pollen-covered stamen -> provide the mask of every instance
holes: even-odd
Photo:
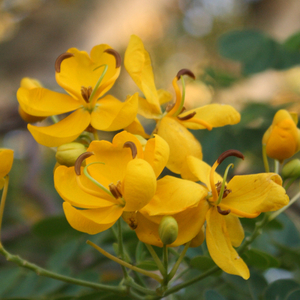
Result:
[[[128,141],[124,143],[123,148],[130,148],[132,153],[132,157],[135,158],[137,154],[137,149],[136,145],[132,142],[130,141]]]
[[[188,120],[192,118],[196,115],[196,112],[193,112],[187,115],[182,117],[178,116],[177,117],[179,120],[183,121]]]
[[[223,160],[227,158],[227,157],[234,156],[239,158],[244,159],[244,155],[239,151],[237,150],[231,149],[229,150],[228,150],[222,153],[217,160],[218,164],[221,164]]]
[[[218,212],[222,215],[227,215],[232,211],[230,209],[226,210],[222,210],[219,205],[218,207],[217,205],[217,208]]]
[[[119,182],[118,180],[117,185],[112,184],[114,183],[109,184],[109,189],[112,194],[116,199],[121,198],[122,198],[121,189],[120,190],[121,184],[120,180]]]
[[[120,55],[116,50],[109,48],[111,49],[107,49],[103,52],[105,52],[114,56],[116,61],[116,68],[119,68],[121,66],[122,60]]]
[[[89,103],[89,99],[93,90],[91,86],[90,86],[87,88],[83,86],[81,88],[81,94],[83,98],[85,101],[85,102]]]
[[[58,56],[58,57],[55,62],[55,70],[58,74],[59,72],[60,74],[61,66],[62,61],[66,59],[74,56],[74,54],[72,53],[66,52],[62,54]]]
[[[223,199],[229,195],[227,194],[229,194],[233,191],[231,190],[226,188],[226,184],[223,192],[222,199]],[[218,182],[215,184],[218,195],[220,195],[220,194],[222,187],[222,182],[218,181],[220,182]]]
[[[196,77],[195,76],[192,71],[191,71],[188,69],[181,69],[177,74],[177,78],[178,80],[182,77],[180,76],[187,75],[195,80]]]
[[[168,103],[165,110],[167,112],[171,111],[171,110],[175,105],[175,103]]]
[[[83,161],[87,158],[95,154],[91,152],[86,152],[82,154],[81,154],[77,159],[75,163],[74,168],[76,175],[79,176],[81,175],[81,166]]]

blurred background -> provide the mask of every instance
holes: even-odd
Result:
[[[157,88],[164,88],[173,93],[171,81],[181,68],[192,69],[198,79],[187,82],[185,106],[189,109],[213,102],[231,104],[242,113],[242,121],[239,125],[215,129],[210,133],[203,131],[193,132],[203,145],[204,160],[211,164],[225,149],[234,148],[243,151],[248,159],[242,164],[237,164],[234,173],[263,171],[261,152],[261,137],[270,124],[276,109],[284,107],[300,113],[300,98],[299,38],[289,38],[300,32],[300,1],[296,0],[118,0],[103,1],[99,0],[0,0],[0,146],[16,150],[3,226],[3,242],[12,251],[43,265],[50,255],[49,267],[56,268],[59,263],[64,266],[62,272],[69,272],[64,263],[80,250],[82,260],[70,268],[75,272],[89,267],[99,260],[90,253],[86,256],[87,249],[77,243],[84,242],[88,237],[69,228],[62,214],[61,201],[53,186],[53,168],[55,164],[55,151],[37,144],[26,129],[26,123],[19,117],[16,92],[23,77],[31,77],[40,80],[44,86],[52,90],[61,91],[55,80],[54,62],[60,54],[73,47],[90,52],[93,46],[103,43],[108,44],[123,56],[132,33],[140,37],[151,56]],[[63,290],[75,295],[76,289],[59,285],[56,281],[36,284],[35,273],[29,280],[26,272],[13,267],[0,256],[0,281],[18,282],[21,278],[28,280],[22,292],[15,291],[12,285],[0,284],[0,295],[12,297],[36,295],[46,295]],[[139,90],[124,69],[111,92],[120,99]],[[113,281],[117,275],[105,273],[101,277]],[[101,240],[110,241],[111,237],[106,232]],[[53,245],[60,242],[59,251]],[[291,215],[299,210],[296,206]],[[238,37],[229,34],[233,32],[237,33]],[[118,268],[112,264],[111,268]]]

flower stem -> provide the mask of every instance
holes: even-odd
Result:
[[[136,271],[144,275],[152,278],[161,283],[162,282],[162,278],[156,274],[142,269],[132,265],[112,255],[101,248],[95,244],[88,240],[87,243],[88,244],[95,248],[97,250],[102,254],[112,260],[118,263],[123,266],[128,268],[134,271]]]
[[[262,155],[264,164],[265,172],[268,172],[266,173],[270,172],[268,160],[266,152],[266,146],[264,143],[262,146]]]
[[[0,244],[1,242],[1,233],[2,223],[4,211],[5,205],[7,194],[9,182],[9,176],[8,174],[5,178],[4,176],[4,185],[1,199],[0,208]]]
[[[33,271],[38,275],[55,279],[69,283],[77,285],[89,287],[94,289],[113,292],[123,296],[127,295],[127,291],[126,287],[122,286],[112,286],[81,280],[71,277],[62,275],[48,270],[40,267],[21,258],[20,256],[14,255],[5,250],[0,242],[0,253],[4,255],[8,261],[13,262],[22,267],[29,269]]]
[[[161,275],[165,277],[167,274],[167,272],[165,268],[155,251],[151,245],[147,244],[145,244],[145,245],[150,253],[157,266],[160,271]]]
[[[274,160],[274,172],[278,174],[279,174],[279,161],[278,160]]]
[[[117,237],[118,243],[118,255],[124,262],[124,250],[123,245],[122,228],[121,219],[119,218],[117,222],[118,230],[118,239]],[[121,265],[123,272],[124,276],[126,279],[129,278],[128,272],[127,272],[126,268],[122,265]]]
[[[164,244],[163,247],[163,264],[166,271],[167,273],[168,271],[168,249],[167,245]]]
[[[58,117],[59,116],[54,115],[50,117],[54,124],[58,123],[60,121]]]

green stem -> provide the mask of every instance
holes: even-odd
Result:
[[[160,272],[164,278],[167,274],[167,272],[165,268],[155,251],[151,245],[147,244],[145,244],[145,245],[150,253],[157,266],[160,271]]]
[[[266,152],[266,146],[264,143],[262,146],[262,155],[264,164],[265,172],[268,172],[266,173],[270,172],[268,160]]]
[[[55,122],[55,124],[58,123],[60,121],[58,117],[59,116],[54,115],[50,117],[54,124]]]
[[[117,222],[118,230],[118,255],[124,262],[124,251],[123,244],[122,229],[121,218],[119,218]],[[121,265],[125,279],[128,279],[129,277],[128,273],[126,269],[123,265]]]
[[[88,287],[99,290],[114,292],[115,293],[123,296],[127,295],[127,291],[126,287],[122,286],[111,286],[92,282],[81,280],[67,276],[62,275],[48,270],[40,267],[23,259],[19,256],[13,255],[7,251],[3,247],[0,243],[0,253],[4,255],[8,261],[13,262],[22,267],[29,269],[33,271],[38,275],[55,279],[72,284]]]
[[[102,254],[112,260],[123,266],[128,268],[134,271],[136,271],[144,275],[152,278],[161,283],[162,282],[162,278],[156,274],[142,269],[132,265],[112,255],[101,248],[95,244],[88,240],[87,243],[88,244],[95,248],[97,250]]]
[[[300,192],[298,192],[290,201],[287,205],[276,211],[270,214],[268,218],[268,221],[270,221],[277,217],[277,216],[283,212],[289,207],[296,201],[297,201],[300,196]]]
[[[287,182],[289,183],[286,183],[285,187],[284,185],[285,190],[288,190],[291,185],[293,184],[296,179],[299,179],[297,177],[296,178],[292,178]]]
[[[129,286],[138,291],[147,295],[157,295],[157,293],[153,290],[143,287],[136,283],[132,280],[125,280],[124,283],[124,285]]]
[[[94,130],[93,132],[94,140],[99,140],[99,138],[97,130]]]
[[[278,174],[279,174],[279,161],[278,160],[274,160],[274,172]]]
[[[8,190],[9,180],[9,175],[8,175],[4,177],[4,185],[1,199],[0,208],[0,244],[1,242],[1,233],[2,223],[4,211],[6,199]]]
[[[168,272],[168,249],[167,245],[164,244],[163,247],[163,264],[166,271],[167,274]]]
[[[185,256],[186,253],[189,247],[191,242],[188,242],[185,246],[181,254],[180,253],[180,257],[177,260],[172,269],[168,275],[168,280],[171,280],[174,276],[176,274],[177,270]]]

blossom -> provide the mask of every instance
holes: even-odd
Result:
[[[294,113],[290,113],[283,109],[277,112],[274,117],[272,124],[265,133],[262,140],[263,145],[265,145],[266,149],[266,154],[270,157],[278,160],[281,162],[285,159],[289,158],[293,155],[300,150],[300,131],[297,127],[298,119],[297,115]]]
[[[64,118],[57,123],[50,126],[43,127],[39,127],[28,124],[28,128],[31,133],[37,142],[46,146],[53,147],[74,141],[86,129],[94,130],[113,131],[122,129],[132,123],[136,116],[138,101],[136,94],[127,98],[125,102],[122,102],[110,95],[104,95],[113,85],[120,72],[121,59],[118,53],[107,45],[103,44],[94,47],[91,51],[90,56],[85,52],[72,48],[58,57],[55,64],[56,76],[56,82],[69,94],[64,94],[46,89],[42,87],[29,88],[21,86],[18,90],[17,96],[21,109],[30,115],[44,117],[72,112],[68,116]]]
[[[78,164],[73,167],[59,166],[54,173],[55,188],[64,200],[63,207],[67,219],[71,226],[77,230],[91,234],[95,234],[105,230],[112,226],[124,212],[138,211],[147,204],[153,197],[156,191],[156,178],[164,168],[168,158],[169,148],[165,141],[158,136],[151,139],[147,142],[144,150],[142,145],[135,136],[127,132],[123,131],[115,136],[112,142],[104,141],[93,141],[82,158],[86,158],[86,168],[80,167],[80,158]]]
[[[170,157],[167,166],[171,171],[179,174],[183,166],[188,155],[192,155],[202,160],[202,148],[199,142],[188,129],[206,129],[210,130],[213,128],[238,123],[240,120],[240,115],[234,108],[229,105],[211,104],[184,112],[184,99],[176,82],[184,75],[195,77],[191,71],[184,69],[178,72],[172,83],[175,90],[176,98],[175,104],[167,106],[166,112],[162,112],[161,105],[171,100],[171,95],[167,92],[163,90],[157,90],[154,81],[154,77],[149,54],[145,49],[142,42],[137,36],[132,35],[125,54],[124,64],[127,71],[139,88],[144,93],[145,98],[139,97],[139,106],[138,113],[144,117],[150,119],[154,119],[156,123],[155,133],[164,138],[170,147]],[[138,126],[138,121],[135,119],[135,125]]]
[[[0,190],[2,189],[4,184],[4,180],[3,178],[10,172],[13,162],[13,150],[10,149],[0,148]]]
[[[238,247],[244,239],[244,231],[241,225],[239,218],[256,218],[261,212],[274,211],[288,204],[289,199],[282,185],[282,181],[280,176],[274,173],[267,173],[247,175],[235,176],[225,186],[222,193],[221,184],[223,178],[215,172],[218,165],[229,155],[237,155],[242,158],[241,153],[233,152],[235,150],[230,150],[220,156],[212,168],[204,162],[190,155],[187,159],[188,167],[182,176],[193,180],[201,181],[205,185],[211,196],[207,199],[209,206],[206,215],[206,241],[209,252],[212,258],[219,267],[224,271],[230,274],[238,275],[247,280],[250,276],[248,268],[246,264],[233,247]]]

